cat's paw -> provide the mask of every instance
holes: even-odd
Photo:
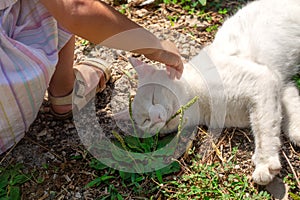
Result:
[[[273,161],[266,164],[258,165],[256,166],[255,170],[252,175],[254,182],[260,185],[266,185],[271,182],[276,175],[280,172],[281,166],[280,162]]]

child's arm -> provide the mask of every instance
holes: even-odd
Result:
[[[183,71],[183,65],[179,54],[176,47],[171,43],[163,42],[158,39],[151,33],[129,19],[105,3],[95,0],[41,0],[41,1],[53,16],[56,18],[59,23],[73,33],[90,41],[98,44],[100,43],[105,46],[140,53],[153,60],[159,61],[176,70],[176,73],[172,73],[172,76],[180,77]]]

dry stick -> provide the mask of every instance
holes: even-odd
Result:
[[[2,159],[1,158],[0,164],[2,164],[2,163],[12,151],[16,146],[17,143],[15,143],[12,148],[8,151]]]
[[[229,141],[230,153],[232,152],[232,142],[231,142],[233,137],[236,130],[236,128],[234,128],[234,129],[230,134],[228,137],[229,137]]]
[[[203,162],[201,163],[207,162],[210,157],[211,159],[211,157],[215,152],[217,156],[222,162],[223,164],[224,160],[223,158],[222,158],[220,150],[218,148],[220,147],[222,140],[223,142],[224,137],[224,135],[222,139],[220,142],[216,143],[213,141],[209,142],[212,144],[210,144],[212,149],[212,151],[209,151],[209,153],[203,157],[201,161]],[[209,137],[209,133],[208,133],[202,129],[199,129],[205,134]]]
[[[63,161],[66,161],[64,159],[55,153],[53,152],[51,152],[51,150],[38,143],[26,136],[23,138],[26,139],[35,144],[46,150],[58,158]]]
[[[238,131],[241,132],[243,135],[244,133],[244,135],[248,140],[249,142],[253,142],[251,140],[244,131],[240,130]]]
[[[289,166],[291,169],[297,183],[298,188],[300,189],[300,184],[297,173],[295,171],[288,158],[283,150],[282,151],[282,152],[285,158],[289,165]]]
[[[291,143],[289,143],[289,145],[293,153],[299,156],[300,156],[300,153],[296,152]]]
[[[59,196],[64,192],[69,193],[69,192],[63,185],[62,187],[63,191],[62,189],[55,197],[57,200]],[[68,186],[72,184],[71,182]]]

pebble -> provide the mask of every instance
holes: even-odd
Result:
[[[57,177],[57,174],[54,174],[52,178],[53,178],[54,181]]]
[[[136,13],[139,17],[143,17],[149,13],[148,10],[147,10],[143,8],[144,9],[140,9],[136,11]]]
[[[55,158],[55,156],[49,152],[46,152],[45,155],[46,157],[51,159],[52,160],[56,159]]]
[[[83,196],[78,192],[75,193],[75,198],[81,198]]]
[[[240,169],[240,166],[239,165],[235,165],[234,168],[235,169]]]
[[[52,121],[50,124],[50,127],[52,127],[56,126],[56,121]]]
[[[47,135],[47,130],[45,129],[43,130],[37,134],[37,137],[41,137]]]

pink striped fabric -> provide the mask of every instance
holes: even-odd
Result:
[[[19,141],[35,118],[40,107],[46,90],[58,60],[58,52],[66,43],[70,39],[71,34],[58,26],[57,21],[52,17],[38,0],[1,0],[0,3],[0,154],[4,152]]]

